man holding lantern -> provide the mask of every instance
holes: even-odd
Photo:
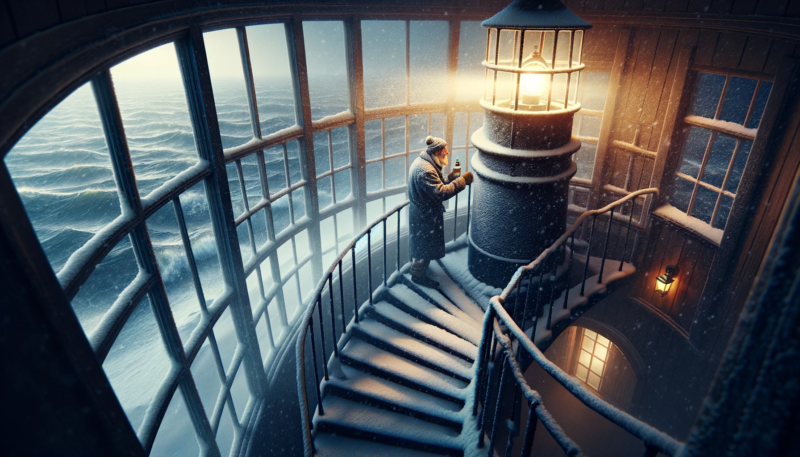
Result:
[[[427,268],[431,260],[443,258],[445,254],[444,229],[444,206],[442,202],[462,191],[465,187],[473,182],[473,176],[470,171],[460,176],[460,170],[455,170],[445,178],[442,174],[442,169],[447,166],[449,153],[446,142],[442,139],[429,136],[425,140],[427,147],[414,161],[410,167],[408,184],[409,212],[409,252],[412,259],[411,272],[412,280],[416,283],[429,288],[437,288],[440,284],[426,276]]]

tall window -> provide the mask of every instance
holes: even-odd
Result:
[[[772,85],[769,81],[733,75],[702,72],[698,74],[689,113],[684,120],[687,129],[680,167],[676,174],[670,201],[672,205],[688,215],[698,219],[716,229],[724,230]]]
[[[600,391],[609,351],[612,343],[606,338],[588,329],[583,329],[583,333],[575,376],[583,381],[596,391]]]

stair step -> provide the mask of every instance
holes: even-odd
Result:
[[[463,321],[463,322],[480,328],[481,322],[476,320],[473,316],[465,312],[438,289],[433,289],[414,283],[409,274],[402,276],[402,283],[414,292],[427,300],[436,306]]]
[[[402,413],[426,421],[446,426],[460,432],[462,428],[462,418],[459,414],[463,407],[455,403],[417,391],[413,389],[360,371],[346,365],[341,365],[344,378],[333,377],[325,383],[325,395],[332,394],[364,404],[379,408]]]
[[[358,338],[352,338],[340,353],[340,359],[344,364],[408,387],[463,405],[467,394],[465,390],[468,384],[395,355],[370,344]]]
[[[369,406],[331,395],[323,397],[324,415],[315,417],[315,428],[318,433],[333,433],[363,440],[371,440],[386,444],[441,454],[462,456],[463,452],[459,446],[458,433],[449,428],[410,417],[402,414]]]
[[[438,326],[457,336],[470,342],[475,345],[479,344],[481,335],[481,331],[476,327],[466,324],[461,320],[433,305],[424,298],[418,295],[406,286],[402,284],[396,284],[389,291],[389,296],[387,299],[400,308],[426,322],[430,324]]]
[[[385,301],[375,303],[369,311],[371,315],[384,324],[427,343],[442,350],[457,356],[471,363],[477,358],[477,346],[436,326],[421,321],[415,317],[406,313]]]
[[[377,456],[388,457],[433,457],[441,454],[433,454],[421,451],[351,438],[325,433],[318,433],[314,440],[317,451],[315,455],[321,457],[373,457]]]
[[[374,345],[426,367],[456,378],[466,382],[470,382],[473,372],[472,365],[464,360],[440,350],[383,324],[370,317],[364,320],[358,325],[353,327],[355,334]]]
[[[477,304],[470,298],[442,267],[438,262],[431,262],[428,270],[430,277],[440,283],[440,288],[443,294],[447,296],[450,300],[458,305],[462,310],[480,323],[484,321],[485,311],[483,307],[488,306],[488,302]]]

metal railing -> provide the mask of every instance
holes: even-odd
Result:
[[[316,451],[313,445],[313,411],[310,405],[306,385],[306,342],[310,335],[311,353],[318,416],[323,416],[320,369],[322,365],[322,379],[327,381],[329,377],[328,357],[339,358],[339,337],[345,334],[349,325],[358,325],[361,305],[372,305],[387,287],[392,272],[389,271],[387,244],[389,236],[387,229],[388,219],[396,214],[397,224],[394,242],[396,250],[395,272],[401,272],[401,211],[409,204],[407,201],[396,206],[362,230],[340,253],[318,283],[312,295],[313,299],[303,315],[296,342],[296,363],[298,388],[305,455],[314,455]],[[372,246],[372,232],[378,225],[382,225],[382,279],[376,287],[373,281]],[[366,237],[367,285],[368,296],[359,295],[357,264],[357,244]],[[353,318],[346,323],[345,296],[344,262],[349,253],[352,285]],[[453,240],[468,231],[471,208],[471,186],[467,185],[467,198],[466,224],[463,232],[458,235],[458,195],[454,198],[453,223]],[[328,298],[330,327],[326,325],[323,316],[323,301],[327,291]],[[341,330],[337,332],[335,295],[338,295],[341,318]],[[331,353],[326,350],[326,334],[330,335],[332,346]],[[315,338],[315,326],[319,327],[319,339]],[[317,342],[319,340],[321,356],[318,356]],[[318,318],[318,323],[313,322],[315,313]],[[334,285],[334,281],[338,282],[338,292]]]
[[[505,413],[500,406],[507,400],[506,389],[514,389],[509,421],[514,424],[513,430],[520,430],[520,401],[526,401],[529,408],[520,455],[527,456],[531,452],[537,421],[541,422],[567,456],[583,455],[579,446],[571,440],[543,405],[541,396],[529,386],[524,377],[520,361],[522,357],[529,356],[582,403],[642,441],[645,447],[644,457],[652,457],[659,453],[672,456],[680,450],[682,443],[604,401],[547,359],[535,343],[537,327],[547,311],[547,320],[540,325],[549,331],[553,323],[551,316],[561,305],[565,310],[569,304],[570,288],[588,300],[587,285],[591,286],[595,276],[588,277],[590,256],[598,219],[606,223],[605,233],[599,234],[606,239],[594,248],[601,253],[596,285],[610,278],[606,270],[610,239],[614,222],[620,227],[625,226],[625,235],[617,237],[616,244],[623,243],[619,251],[617,271],[623,271],[627,251],[635,198],[658,193],[656,189],[642,189],[614,202],[603,208],[583,213],[568,230],[535,260],[526,266],[520,267],[500,295],[492,297],[484,319],[482,336],[477,359],[477,383],[472,414],[477,417],[477,448],[484,448],[487,436],[489,440],[487,455],[492,456],[496,451],[499,417]],[[572,286],[569,279],[572,275],[576,238],[585,226],[591,223],[584,261],[582,281]],[[515,434],[509,430],[504,455],[510,456],[514,447]],[[521,327],[527,316],[534,322],[530,338]],[[623,212],[627,202],[630,214],[627,218],[613,215],[617,209]],[[533,307],[529,307],[532,295],[536,295]],[[491,385],[497,385],[496,392],[492,392]],[[634,258],[631,247],[630,262]],[[495,364],[496,356],[502,360]],[[520,290],[524,282],[526,290]]]

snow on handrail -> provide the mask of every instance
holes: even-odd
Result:
[[[548,359],[507,312],[503,304],[516,287],[526,271],[534,270],[575,232],[587,218],[605,213],[644,194],[657,194],[658,190],[653,188],[636,191],[600,209],[583,212],[563,235],[530,264],[520,267],[515,273],[502,293],[490,299],[490,306],[487,310],[487,320],[495,312],[498,320],[503,323],[519,342],[519,348],[526,350],[541,367],[574,396],[588,407],[643,441],[648,449],[654,449],[666,455],[672,456],[678,453],[683,446],[680,441],[616,408],[590,391]],[[494,335],[506,352],[512,350],[511,341],[495,324]],[[522,377],[513,372],[524,393],[530,389]],[[567,441],[562,442],[557,438],[563,449]],[[526,398],[530,397],[526,392]]]

